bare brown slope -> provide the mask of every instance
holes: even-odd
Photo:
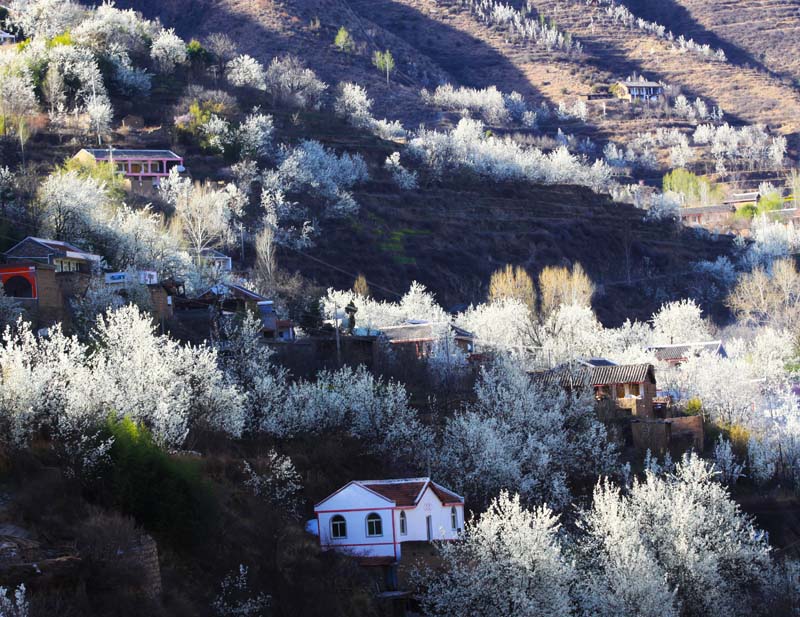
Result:
[[[788,78],[796,85],[800,84],[800,56],[797,45],[800,34],[800,0],[657,0],[627,0],[626,4],[639,15],[649,19],[654,19],[703,43],[707,43],[725,50],[726,54],[737,63],[760,67]]]

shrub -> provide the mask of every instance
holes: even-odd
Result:
[[[209,486],[201,479],[199,466],[196,462],[169,455],[156,444],[150,432],[143,426],[126,417],[120,420],[109,418],[106,423],[106,431],[115,440],[110,451],[111,467],[105,478],[111,500],[116,508],[135,518],[137,522],[147,529],[179,544],[187,544],[202,537],[211,528],[216,516],[216,505]]]

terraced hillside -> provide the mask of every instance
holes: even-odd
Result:
[[[629,0],[625,3],[638,13],[649,19],[655,19],[698,40],[724,49],[729,58],[741,64],[748,64],[768,70],[791,80],[796,85],[800,84],[800,58],[797,53],[797,42],[800,35],[800,2],[796,0],[755,0],[744,2],[737,0],[675,0],[654,2],[649,0]]]

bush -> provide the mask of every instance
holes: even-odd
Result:
[[[209,531],[216,517],[216,506],[210,487],[200,476],[198,463],[168,455],[155,442],[150,432],[143,426],[126,417],[119,421],[109,417],[106,423],[106,429],[115,442],[109,452],[112,464],[105,478],[109,496],[116,508],[131,516],[145,528],[182,546],[199,539]]]

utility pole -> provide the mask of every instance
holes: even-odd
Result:
[[[340,368],[342,366],[340,337],[339,326],[338,306],[334,305],[335,329],[336,344],[337,354],[337,363]]]

